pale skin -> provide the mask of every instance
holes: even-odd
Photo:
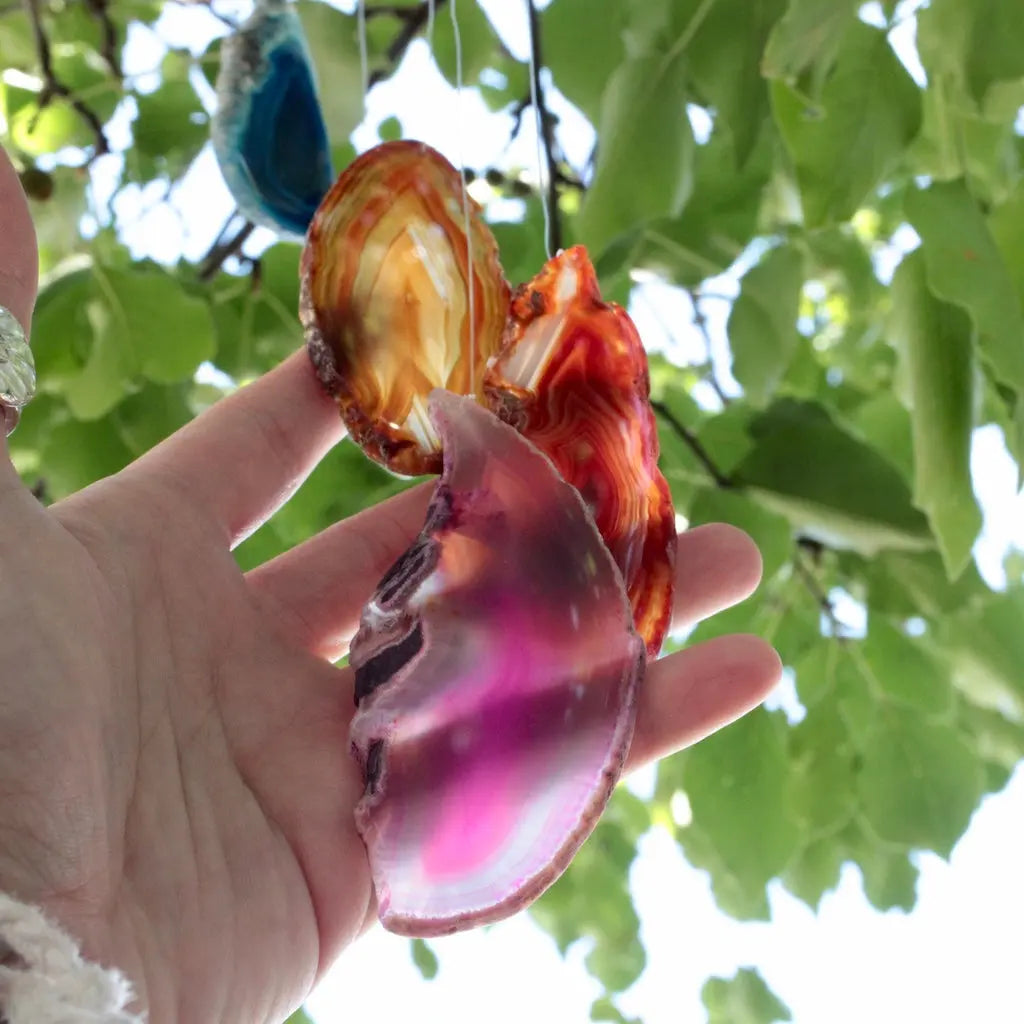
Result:
[[[47,509],[38,503],[0,450],[0,890],[43,907],[81,942],[86,956],[125,971],[151,1021],[282,1021],[332,963],[376,918],[366,854],[352,822],[361,785],[346,742],[352,707],[352,674],[329,663],[345,652],[364,600],[421,526],[429,488],[418,488],[332,527],[249,574],[241,574],[229,552],[281,505],[344,432],[335,408],[323,394],[303,352],[223,401],[123,471]],[[648,668],[628,767],[635,768],[696,741],[757,705],[780,678],[779,658],[765,642],[753,636],[730,636],[703,643],[655,662]],[[749,537],[730,526],[710,524],[679,538],[675,624],[695,622],[746,598],[759,582],[761,559]],[[28,328],[37,288],[35,236],[25,201],[11,164],[0,152],[0,299]]]

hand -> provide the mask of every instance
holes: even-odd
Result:
[[[430,488],[420,487],[335,526],[249,574],[240,573],[229,550],[282,504],[342,433],[340,419],[301,351],[262,379],[232,395],[122,472],[46,509],[37,504],[0,449],[0,890],[42,906],[81,942],[86,956],[126,972],[153,1021],[279,1021],[302,1000],[318,977],[374,917],[367,860],[351,814],[362,785],[348,751],[352,677],[325,660],[340,656],[374,584],[419,530]],[[757,637],[718,639],[664,658],[648,670],[630,764],[635,767],[697,740],[757,704],[780,677],[776,654]],[[758,583],[761,559],[748,537],[729,526],[705,526],[680,537],[676,623],[695,621],[746,597]],[[15,173],[0,153],[0,299],[26,326],[35,297],[36,253],[32,228]]]

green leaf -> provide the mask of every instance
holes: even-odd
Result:
[[[914,466],[913,435],[911,418],[906,409],[891,391],[881,390],[843,414],[841,422],[873,449],[885,457],[900,473],[904,480],[909,481],[913,478]]]
[[[917,251],[904,260],[893,278],[890,333],[903,361],[910,399],[914,444],[914,503],[927,514],[950,578],[956,578],[966,566],[983,522],[973,491],[970,468],[970,452],[973,427],[974,371],[970,326],[962,310],[938,301],[927,288],[924,257]]]
[[[66,147],[95,147],[97,141],[95,131],[64,97],[55,94],[45,105],[39,106],[43,94],[5,82],[0,88],[0,110],[8,124],[10,137],[16,149],[32,156],[50,154]],[[74,41],[50,50],[53,76],[75,97],[87,96],[89,109],[102,125],[112,116],[120,98],[120,86],[113,81],[95,50],[83,43]]]
[[[313,1024],[312,1018],[306,1013],[304,1009],[300,1008],[293,1013],[285,1022],[285,1024]]]
[[[644,233],[641,250],[636,259],[637,264],[659,272],[687,287],[696,287],[706,278],[723,272],[738,258],[756,234],[763,196],[773,171],[774,131],[763,130],[754,150],[740,168],[734,142],[724,123],[716,124],[709,141],[694,150],[694,190],[680,215],[673,219],[653,221]]]
[[[926,519],[911,503],[909,490],[899,473],[879,454],[839,428],[820,405],[783,400],[776,403],[754,421],[751,430],[756,444],[737,469],[736,480],[752,489],[756,498],[769,508],[786,516],[797,528],[825,544],[873,554],[886,548],[917,550],[931,545]]]
[[[694,83],[702,98],[728,124],[736,142],[736,156],[741,166],[752,152],[769,106],[768,94],[760,66],[771,28],[784,12],[785,0],[718,0],[709,6],[704,0],[676,0],[674,7],[674,24],[688,37],[686,52]]]
[[[764,886],[783,869],[797,847],[799,832],[788,813],[789,762],[786,749],[787,729],[782,715],[759,709],[702,741],[684,755],[680,780],[692,808],[692,824],[677,833],[681,845],[694,866],[710,867],[717,897],[720,885],[732,883],[749,897],[763,896]],[[697,832],[715,852],[718,864],[703,864],[699,847],[691,842]],[[758,836],[758,842],[750,842],[750,836]]]
[[[795,352],[799,341],[796,325],[801,290],[804,278],[804,260],[795,246],[784,245],[773,249],[742,278],[740,294],[733,304],[727,327],[733,359],[733,373],[754,406],[763,406],[771,399]]]
[[[985,95],[991,83],[1004,79],[1014,79],[1024,76],[1024,12],[1019,5],[998,0],[933,0],[919,16],[919,35],[922,59],[929,70],[937,63],[932,56],[939,50],[945,51],[940,62],[947,67],[955,67],[975,98],[980,101]]]
[[[1024,312],[1010,276],[980,211],[961,182],[941,184],[910,192],[906,200],[907,218],[921,236],[929,287],[937,297],[966,310],[974,324],[980,354],[997,378],[1019,392],[1024,392]]]
[[[987,220],[987,225],[1007,271],[1015,288],[1019,305],[1024,309],[1024,179],[1022,179],[1013,192],[1006,200],[990,211]]]
[[[854,747],[834,694],[831,699],[823,701],[809,710],[805,718],[792,729],[789,740],[792,774],[787,803],[789,816],[799,825],[806,838],[811,839],[823,837],[835,831],[850,819],[856,804],[853,761]]]
[[[916,901],[916,886],[918,870],[909,858],[907,849],[899,847],[870,835],[858,824],[850,824],[837,839],[849,858],[860,867],[865,895],[875,909],[883,912],[895,909],[912,910]]]
[[[66,422],[58,424],[49,433],[40,453],[40,461],[45,473],[44,477],[50,497],[55,501],[71,494],[100,479],[118,472],[131,462],[134,456],[122,439],[118,430],[109,418],[87,422]]]
[[[770,34],[761,65],[762,73],[769,78],[778,78],[792,83],[811,65],[829,66],[848,27],[855,21],[857,5],[856,0],[790,0],[784,16],[776,23]]]
[[[178,281],[155,266],[105,272],[97,265],[94,270],[102,293],[120,330],[124,332],[127,347],[133,353],[138,372],[154,382],[168,384],[189,379],[201,363],[215,355],[215,339],[212,321],[207,304],[198,298],[187,295]]]
[[[920,127],[920,92],[889,46],[885,33],[857,21],[846,32],[832,72],[821,92],[820,105],[812,106],[792,87],[776,80],[771,87],[774,116],[795,167],[806,224],[810,227],[850,218],[886,173],[892,168]]]
[[[439,961],[433,949],[423,939],[415,938],[410,941],[410,953],[414,963],[425,980],[432,980],[437,976],[439,969]]]
[[[542,12],[541,23],[545,60],[556,72],[555,83],[563,94],[573,103],[596,125],[600,119],[601,99],[612,70],[620,65],[625,57],[623,31],[627,21],[628,7],[619,0],[556,0]],[[585,59],[580,52],[580,26],[587,25]]]
[[[142,377],[160,383],[173,383],[190,378],[200,363],[213,355],[215,347],[213,324],[206,302],[186,294],[178,281],[154,265],[137,265],[127,270],[94,264],[56,279],[41,294],[34,338],[38,371],[46,389],[63,393],[73,414],[80,419],[97,419],[113,408]]]
[[[1024,592],[1018,589],[1001,596],[989,595],[987,600],[978,602],[945,622],[941,634],[943,642],[953,657],[953,683],[960,692],[975,704],[1011,714],[1018,719],[1024,718],[1024,675],[1021,670],[1024,660],[1024,631],[1020,628],[1024,619]]]
[[[772,1024],[772,1022],[792,1020],[792,1015],[788,1007],[776,997],[754,968],[740,968],[731,979],[716,977],[709,978],[703,987],[701,996],[708,1013],[708,1024]]]
[[[598,255],[617,237],[659,217],[678,216],[691,191],[694,141],[685,103],[685,62],[682,55],[668,51],[625,61],[611,73],[601,105],[598,151],[594,177],[584,199],[576,225],[582,241]]]
[[[946,716],[952,708],[953,695],[948,668],[930,653],[929,646],[919,642],[880,617],[874,615],[869,618],[868,635],[862,646],[866,666],[879,692],[898,704],[926,715]]]
[[[982,792],[982,765],[976,753],[952,726],[925,720],[913,712],[891,710],[885,714],[865,745],[859,787],[865,819],[881,839],[914,847],[931,849],[947,857],[965,830]]]
[[[146,160],[138,162],[137,170],[140,178],[144,181],[163,174],[175,178],[185,171],[202,147],[209,135],[206,113],[190,81],[185,78],[165,81],[154,93],[136,96],[138,115],[132,127],[135,144],[133,155]]]
[[[813,841],[803,848],[787,867],[782,877],[783,883],[790,892],[817,912],[824,894],[838,888],[843,861],[843,850],[834,837],[825,837]]]
[[[990,594],[975,567],[970,565],[956,581],[950,582],[940,557],[936,552],[908,553],[890,551],[851,569],[867,586],[867,603],[872,610],[905,618],[918,615],[940,620],[950,612],[970,608]]]
[[[611,1022],[611,1024],[644,1024],[639,1018],[626,1018],[610,998],[603,997],[594,1001],[591,1007],[590,1020],[598,1022]]]
[[[462,82],[467,85],[475,83],[481,72],[493,62],[498,50],[498,40],[487,16],[476,0],[462,0],[457,9],[461,60]],[[452,21],[447,11],[439,11],[440,15],[435,21],[431,51],[435,61],[442,73],[452,85],[457,85],[456,46]]]

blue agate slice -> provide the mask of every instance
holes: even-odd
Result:
[[[311,59],[299,18],[279,0],[263,0],[246,23],[223,43],[220,71],[217,82],[218,108],[212,123],[212,141],[224,178],[242,214],[249,219],[287,236],[302,238],[316,209],[333,182],[333,169]]]

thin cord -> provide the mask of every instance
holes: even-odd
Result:
[[[545,180],[547,165],[543,145],[543,119],[538,97],[537,81],[538,75],[535,50],[531,40],[529,51],[529,70],[531,103],[535,118],[538,183],[544,223],[544,243],[547,259],[552,258],[551,239],[551,213],[548,200],[550,182]],[[530,17],[530,0],[526,0],[527,17]]]
[[[434,27],[436,8],[436,0],[427,0],[428,17],[427,20],[427,29],[426,31],[428,48],[433,52],[433,41]]]
[[[475,302],[475,274],[473,260],[473,248],[471,230],[470,203],[466,181],[465,165],[462,152],[460,154],[459,165],[462,190],[462,204],[467,257],[468,310],[470,337],[469,394],[475,397],[476,389],[475,371],[476,357]],[[463,80],[461,36],[458,23],[456,0],[450,0],[449,7],[455,52],[456,74],[456,126],[462,126],[461,107]]]
[[[357,30],[360,60],[363,103],[365,109],[369,85],[368,58],[366,13],[365,0],[357,0]]]

